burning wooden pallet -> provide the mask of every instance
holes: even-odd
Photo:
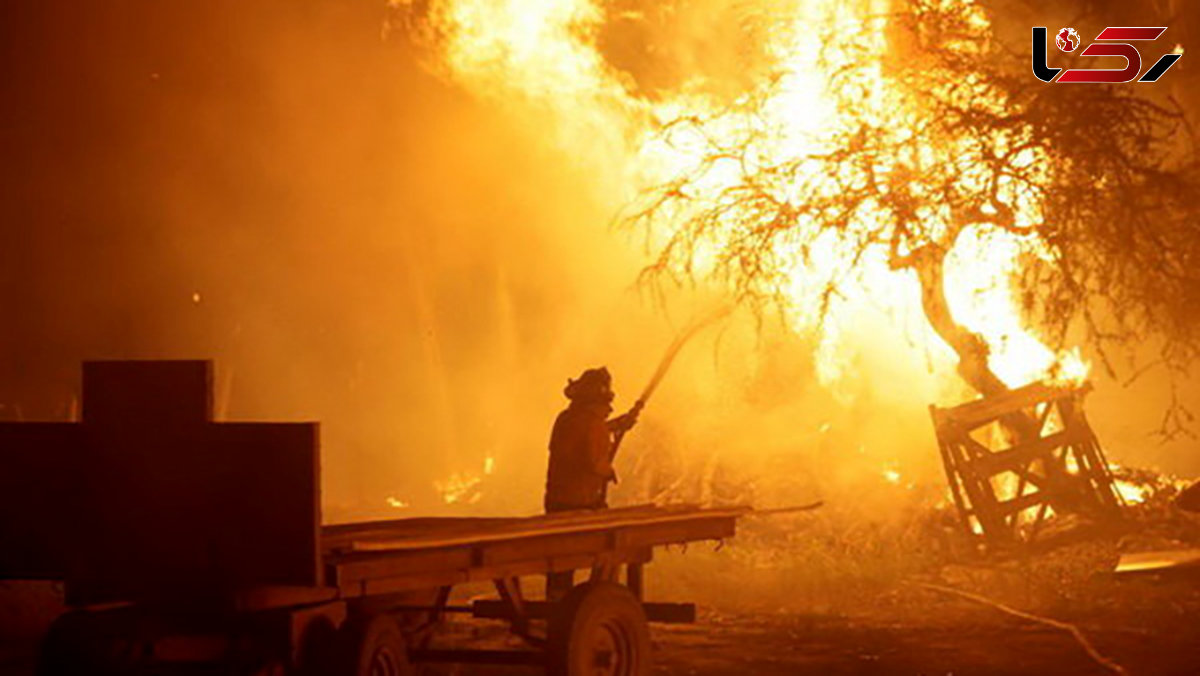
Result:
[[[951,492],[966,533],[995,550],[1029,545],[1045,535],[1048,520],[1054,516],[1079,515],[1095,523],[1119,519],[1122,502],[1102,450],[1084,414],[1082,400],[1089,388],[1057,387],[1039,383],[951,408],[931,407],[931,413]]]

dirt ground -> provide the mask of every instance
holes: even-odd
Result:
[[[895,622],[882,617],[815,617],[798,615],[710,617],[694,627],[659,628],[655,633],[659,645],[658,672],[665,674],[728,675],[846,674],[979,675],[1039,674],[1082,675],[1118,673],[1093,661],[1069,632],[1014,618],[985,608],[962,608],[949,601],[944,607],[930,607],[928,611],[942,615],[925,622]],[[1131,622],[1101,626],[1082,625],[1085,635],[1102,655],[1132,674],[1196,674],[1195,651],[1200,632],[1181,623],[1178,631],[1152,632]]]
[[[1122,535],[1089,540],[1023,558],[986,558],[956,555],[923,527],[847,534],[836,522],[808,521],[803,528],[776,520],[770,526],[746,527],[729,547],[661,551],[648,569],[649,600],[696,602],[699,621],[690,625],[651,625],[657,674],[761,676],[792,674],[894,674],[918,676],[956,676],[1129,674],[1134,676],[1199,674],[1200,619],[1200,568],[1177,570],[1169,575],[1119,577],[1112,573],[1122,552],[1200,548],[1200,528],[1194,519],[1158,514],[1133,523]],[[32,586],[0,583],[0,676],[30,676],[39,633],[58,611],[61,587],[47,583]],[[508,634],[504,623],[452,615],[433,647],[522,648],[521,642]],[[422,676],[521,675],[541,673],[533,668],[457,666],[422,671]],[[495,596],[489,584],[457,588],[451,604],[463,605],[475,596]]]
[[[656,673],[707,676],[729,675],[852,674],[906,674],[926,676],[983,676],[1017,674],[1087,675],[1121,673],[1092,659],[1070,631],[1015,617],[991,607],[912,585],[892,591],[874,611],[844,615],[702,609],[695,625],[655,625],[652,630],[656,659]],[[1196,649],[1200,644],[1200,625],[1195,620],[1200,609],[1200,586],[1190,582],[1156,582],[1108,586],[1107,610],[1082,618],[1070,618],[1066,609],[1058,617],[1075,623],[1099,654],[1132,675],[1179,675],[1200,673],[1196,663]],[[519,647],[505,636],[502,623],[459,620],[448,626],[451,644],[470,639],[476,645]],[[31,673],[31,656],[35,642],[28,637],[14,641],[10,635],[4,645],[2,676],[26,676]],[[530,668],[444,667],[433,672],[444,675],[489,674],[513,676],[540,673]]]
[[[1123,585],[1119,593],[1137,597],[1126,612],[1116,610],[1073,622],[1109,667],[1092,658],[1070,631],[1015,617],[992,607],[915,587],[895,591],[877,611],[846,615],[816,615],[793,612],[738,612],[702,611],[694,625],[657,625],[652,628],[657,673],[704,676],[763,676],[805,674],[835,675],[992,676],[1023,674],[1074,676],[1121,673],[1136,675],[1193,675],[1200,672],[1196,664],[1196,649],[1200,644],[1200,626],[1195,621],[1200,600],[1195,584],[1158,583]],[[518,643],[498,638],[501,627],[463,624],[453,634],[470,637],[491,647],[519,647]],[[533,675],[537,669],[459,667],[438,669],[438,675]],[[1117,605],[1126,605],[1122,600],[1110,598]]]

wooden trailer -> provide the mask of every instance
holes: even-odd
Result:
[[[410,673],[419,662],[541,665],[554,674],[647,674],[651,668],[647,621],[691,621],[693,605],[643,602],[643,568],[656,546],[729,538],[743,509],[650,506],[516,518],[421,518],[323,526],[320,519],[318,430],[315,424],[214,423],[211,419],[211,371],[208,362],[93,362],[85,364],[82,423],[0,423],[0,578],[62,579],[69,611],[55,622],[41,650],[40,674],[304,674],[378,676]],[[439,622],[451,611],[504,620],[526,648],[489,650],[439,644]],[[576,570],[576,585],[563,600],[535,599],[545,573]],[[449,604],[454,586],[482,581],[493,585],[497,596],[462,607]]]

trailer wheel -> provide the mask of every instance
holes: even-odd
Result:
[[[346,639],[343,663],[345,667],[342,672],[348,676],[412,676],[414,672],[407,658],[407,643],[396,621],[388,615],[377,614],[349,621],[343,629]]]
[[[641,603],[626,587],[610,582],[590,582],[574,588],[558,606],[551,622],[548,650],[550,672],[558,676],[645,676],[651,673],[650,641],[647,621]]]

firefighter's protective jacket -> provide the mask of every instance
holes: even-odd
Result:
[[[604,507],[607,484],[613,476],[612,457],[613,438],[607,418],[612,409],[609,404],[598,402],[585,403],[576,401],[560,413],[554,423],[549,446],[550,453],[545,498],[546,511],[559,511],[573,509],[592,509]]]

